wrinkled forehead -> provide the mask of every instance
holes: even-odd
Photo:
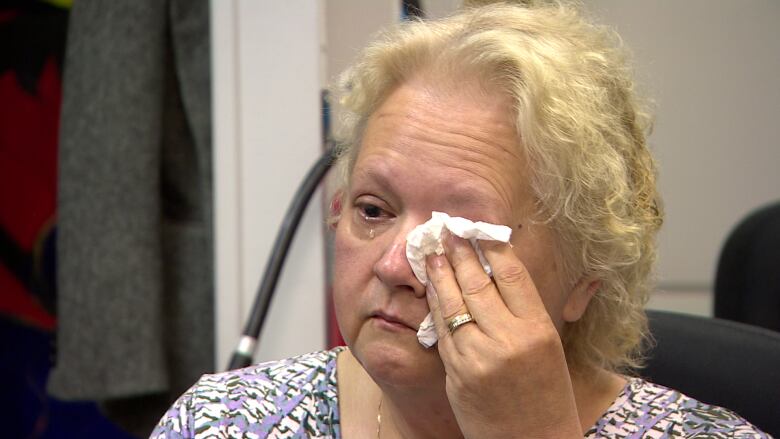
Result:
[[[516,156],[522,154],[516,122],[516,113],[513,99],[508,94],[487,87],[479,81],[462,76],[452,77],[431,76],[422,74],[392,88],[375,109],[357,128],[360,132],[353,148],[351,160],[353,166],[363,148],[374,139],[366,139],[366,133],[371,128],[391,126],[400,132],[382,132],[384,136],[402,136],[415,131],[433,144],[450,142],[474,153],[486,152],[496,156]],[[495,150],[484,146],[495,146]]]
[[[371,122],[379,118],[388,116],[388,101],[392,97],[397,99],[402,95],[408,118],[425,113],[450,122],[454,131],[458,131],[458,125],[475,124],[475,116],[481,113],[490,124],[501,123],[507,129],[512,131],[515,141],[512,146],[513,153],[520,149],[520,137],[517,125],[517,105],[514,98],[499,81],[489,81],[477,74],[445,70],[424,69],[414,74],[414,76],[390,87],[378,99],[378,103],[369,114],[361,116],[349,134],[351,142],[348,149],[342,159],[342,181],[347,186],[351,178],[353,169],[364,143],[365,132]],[[461,111],[464,103],[478,103],[478,107],[472,106],[469,113]],[[491,114],[502,114],[501,120],[487,120]],[[414,90],[413,93],[398,93],[399,89]]]
[[[368,119],[362,138],[352,177],[370,175],[396,173],[398,177],[423,178],[420,188],[429,187],[437,182],[454,187],[473,186],[475,191],[493,192],[511,206],[520,197],[527,198],[526,164],[517,134],[511,101],[503,97],[471,90],[461,93],[424,82],[410,82],[397,87]],[[464,91],[470,86],[464,83]]]

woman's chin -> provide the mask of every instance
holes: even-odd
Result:
[[[418,343],[415,336],[413,344],[406,340],[391,339],[359,336],[351,346],[352,353],[376,383],[403,387],[408,386],[428,386],[444,380],[444,369],[436,347],[427,349]]]

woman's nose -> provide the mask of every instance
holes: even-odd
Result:
[[[388,247],[374,266],[374,272],[380,280],[391,288],[391,290],[407,290],[413,293],[417,297],[421,298],[425,296],[425,286],[421,284],[414,274],[406,257],[406,238],[397,240],[388,246]]]

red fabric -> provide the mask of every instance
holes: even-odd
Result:
[[[56,204],[57,176],[57,144],[61,95],[61,87],[58,70],[54,61],[51,57],[45,65],[39,79],[37,96],[30,96],[18,84],[14,73],[10,70],[0,75],[0,99],[3,103],[0,107],[0,190],[0,224],[24,251],[31,251],[46,223],[54,219]]]
[[[55,220],[57,185],[57,153],[59,118],[61,98],[61,83],[60,74],[54,58],[49,58],[44,66],[38,81],[37,95],[33,96],[24,91],[19,84],[13,70],[8,70],[0,74],[0,173],[0,225],[10,237],[18,248],[33,257],[40,258],[41,254],[35,252],[36,245],[43,239]],[[0,312],[10,315],[17,319],[47,330],[54,329],[55,318],[42,307],[38,301],[4,266],[0,265]]]
[[[11,275],[1,263],[0,266],[0,290],[2,293],[0,296],[0,313],[12,316],[16,320],[49,331],[54,330],[56,323],[56,319],[41,306],[37,299],[26,290],[22,284],[17,281],[15,277]]]

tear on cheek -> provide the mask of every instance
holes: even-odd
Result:
[[[362,219],[358,217],[353,217],[350,227],[350,231],[353,236],[363,241],[370,241],[377,237],[381,232],[380,225],[368,224]],[[355,215],[359,215],[357,212]]]
[[[337,226],[336,239],[335,245],[352,249],[353,252],[355,248],[362,247],[365,243],[369,242],[380,235],[380,230],[376,227],[370,227],[365,224],[360,224],[359,220],[356,221],[351,214],[345,213],[340,219]]]
[[[358,228],[354,228],[353,230],[356,230],[355,236],[359,239],[365,241],[371,241],[379,235],[379,231],[375,228],[369,227],[362,227]]]

